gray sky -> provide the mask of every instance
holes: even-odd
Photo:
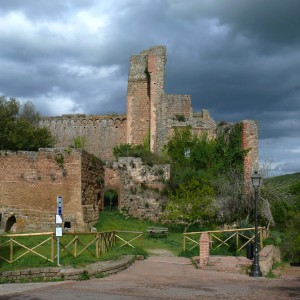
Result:
[[[71,113],[101,114],[126,112],[126,91],[130,56],[155,45],[167,45],[166,82],[165,93],[191,94],[193,106],[196,111],[206,108],[215,120],[238,121],[244,119],[254,119],[260,123],[259,139],[260,161],[271,163],[273,175],[300,172],[300,0],[294,0],[151,0],[11,0],[0,2],[0,61],[2,72],[0,79],[0,95],[15,97],[20,100],[31,100],[41,114],[49,116]]]

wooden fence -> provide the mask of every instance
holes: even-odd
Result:
[[[201,233],[208,233],[210,242],[210,249],[214,250],[222,246],[230,247],[228,242],[232,239],[235,239],[236,248],[236,252],[238,252],[245,248],[249,243],[254,242],[255,236],[255,228],[241,228],[239,229],[217,230],[213,231],[193,232],[183,234],[183,253],[187,250],[190,251],[199,245],[199,240]],[[267,237],[268,233],[266,227],[258,227],[259,240],[259,244],[262,249],[263,246],[263,240]],[[187,244],[189,244],[191,248],[187,249]]]
[[[143,232],[125,231],[111,231],[107,232],[83,233],[64,233],[62,237],[59,238],[60,254],[69,255],[76,258],[84,253],[88,253],[94,257],[98,258],[115,246],[119,246],[121,248],[127,246],[134,248],[133,241],[137,242],[139,240],[141,249],[143,246]],[[51,262],[54,262],[57,256],[57,244],[58,240],[54,232],[46,232],[42,233],[7,234],[0,235],[0,259],[9,263],[15,262],[25,256],[31,254]]]

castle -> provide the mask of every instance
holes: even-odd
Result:
[[[204,109],[198,113],[193,112],[190,95],[184,95],[164,94],[166,51],[165,46],[156,46],[131,57],[127,93],[127,113],[123,115],[89,115],[79,114],[54,117],[45,117],[40,121],[40,126],[49,128],[56,141],[56,149],[65,149],[74,143],[74,139],[78,137],[86,137],[85,151],[72,151],[71,155],[67,156],[65,160],[71,170],[77,165],[73,178],[57,174],[57,165],[53,164],[56,156],[55,150],[44,150],[35,156],[31,154],[13,154],[20,158],[19,166],[26,165],[30,175],[23,174],[23,178],[12,175],[14,184],[8,192],[4,185],[8,183],[7,172],[14,173],[10,165],[4,162],[13,155],[0,154],[0,163],[4,166],[0,170],[2,177],[0,187],[4,192],[0,199],[0,223],[2,218],[2,223],[18,211],[18,218],[22,218],[21,206],[26,207],[28,217],[33,203],[22,201],[14,195],[14,191],[19,187],[19,183],[27,177],[27,187],[25,188],[26,182],[21,182],[20,186],[28,193],[27,198],[33,192],[33,188],[28,189],[28,184],[35,184],[35,187],[42,186],[43,180],[38,178],[46,178],[44,189],[50,183],[57,186],[54,193],[48,190],[44,193],[39,193],[39,201],[45,204],[42,208],[42,214],[47,214],[47,210],[53,209],[53,204],[46,206],[48,200],[60,192],[59,187],[65,189],[67,209],[66,219],[77,228],[82,228],[91,225],[97,218],[99,211],[103,206],[103,195],[105,190],[111,188],[117,191],[119,197],[118,202],[119,209],[123,209],[131,215],[153,219],[159,218],[161,211],[160,199],[153,191],[163,188],[159,177],[169,178],[169,168],[164,166],[152,168],[143,166],[138,159],[124,159],[120,162],[115,162],[113,167],[105,167],[96,169],[87,167],[94,160],[87,153],[91,154],[105,162],[114,162],[112,151],[115,146],[126,143],[133,144],[142,144],[144,140],[150,138],[150,150],[159,154],[168,139],[172,135],[174,128],[190,126],[195,134],[200,134],[206,132],[210,138],[214,138],[219,127],[211,117],[208,111]],[[250,149],[245,159],[245,182],[249,184],[251,174],[258,165],[258,141],[257,124],[250,120],[242,120],[242,140],[244,149]],[[24,161],[34,157],[41,157],[49,169],[48,173],[41,167],[35,170],[36,164]],[[152,193],[140,197],[135,189],[140,187],[141,183],[146,184],[152,188]],[[96,185],[91,176],[103,179],[103,184]],[[75,176],[90,178],[83,181]],[[77,188],[76,192],[72,192],[72,184]],[[50,174],[55,174],[56,181],[52,179]],[[45,228],[51,223],[48,217]],[[92,183],[93,188],[89,188],[88,182]],[[52,163],[50,168],[47,156]],[[17,204],[15,198],[19,199]]]

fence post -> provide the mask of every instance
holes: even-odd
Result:
[[[203,232],[202,234],[201,232],[199,243],[200,249],[199,262],[200,268],[205,267],[209,259],[209,254],[210,242],[209,235],[207,232]]]
[[[78,237],[76,234],[75,236],[74,251],[74,257],[77,258],[77,247]]]
[[[99,233],[96,233],[96,238],[97,236],[96,243],[96,256],[98,259],[100,254],[99,251]]]
[[[51,261],[54,262],[54,233],[52,234],[51,243]]]
[[[13,240],[14,239],[10,238],[10,263],[14,262],[13,261]]]

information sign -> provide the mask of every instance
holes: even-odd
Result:
[[[63,222],[62,215],[58,214],[56,216],[56,224],[62,224]]]
[[[62,227],[56,227],[56,237],[62,237]]]

